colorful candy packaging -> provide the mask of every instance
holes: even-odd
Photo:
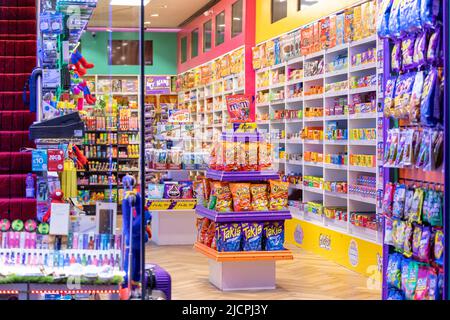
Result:
[[[251,200],[250,187],[250,183],[230,183],[229,187],[233,198],[233,207],[234,211],[240,212],[241,211],[250,211],[251,209]]]
[[[232,195],[228,183],[216,182],[212,182],[212,187],[210,201],[209,205],[209,209],[214,210],[218,212],[232,212]]]
[[[404,217],[405,220],[409,221],[409,214],[411,210],[414,194],[414,190],[410,189],[409,188],[406,192],[405,200]]]
[[[269,198],[270,210],[286,210],[288,205],[288,191],[289,183],[287,182],[272,180],[269,181],[270,187],[270,194]]]
[[[412,255],[412,241],[413,231],[414,229],[412,224],[411,223],[407,223],[406,225],[405,232],[404,243],[403,248],[403,252],[406,257],[411,257]]]
[[[414,193],[414,194],[411,207],[409,214],[408,212],[409,221],[413,222],[417,222],[420,223],[421,221],[421,215],[424,197],[424,192],[421,188],[417,188]]]
[[[180,199],[181,197],[181,185],[175,182],[176,183],[170,182],[166,182],[164,185],[164,199]]]
[[[201,243],[205,243],[206,234],[208,229],[211,222],[212,221],[206,218],[200,218],[198,219],[197,220],[197,228],[198,232],[197,241]]]
[[[181,199],[193,199],[193,182],[191,181],[180,181],[179,183],[181,194]]]
[[[255,121],[255,109],[251,99],[253,99],[251,95],[227,95],[226,98],[227,108],[229,116],[229,121],[232,123],[246,123]]]
[[[387,118],[393,114],[394,103],[394,99],[396,84],[397,78],[395,77],[391,77],[387,80],[385,88],[384,111],[384,113]]]
[[[443,265],[444,253],[444,234],[442,230],[438,229],[434,231],[434,247],[433,254],[435,263],[436,263],[441,266]]]
[[[212,243],[216,232],[216,223],[212,221],[209,224],[208,228],[204,236],[203,243],[205,245],[209,247],[212,247]]]
[[[423,25],[426,26],[432,27],[436,25],[436,20],[439,14],[440,8],[440,0],[421,0],[420,13],[420,19]]]
[[[390,255],[389,254],[388,265],[388,266],[386,270],[386,276],[388,284],[392,287],[399,289],[401,288],[401,267],[402,257],[399,253],[395,253]]]
[[[254,222],[252,223],[245,222],[247,223],[242,223],[242,245],[243,251],[261,251],[262,249],[263,223]]]
[[[422,234],[422,229],[420,225],[415,225],[413,233],[413,237],[412,246],[413,256],[416,258],[418,258],[419,254],[420,242],[421,242]]]
[[[402,293],[402,292],[393,288],[389,288],[388,293],[387,300],[396,300],[394,301],[400,300],[404,300]]]
[[[384,221],[385,221],[384,243],[388,245],[394,245],[393,238],[393,220],[387,217],[386,217]]]
[[[266,222],[264,226],[263,238],[264,240],[264,251],[275,251],[284,250],[284,237],[285,239],[284,230],[284,225],[283,221],[273,221],[269,222]]]
[[[428,126],[434,126],[436,121],[435,121],[433,113],[434,109],[434,105],[435,101],[438,88],[437,81],[438,83],[437,74],[437,70],[433,67],[425,79],[421,99],[421,124]]]
[[[235,252],[240,251],[241,245],[242,228],[240,223],[225,223],[219,225],[218,230],[218,237],[216,237],[216,242],[218,252]]]
[[[384,0],[378,13],[377,24],[377,32],[379,37],[384,38],[389,36],[389,21],[390,13],[393,1],[394,0]]]
[[[386,186],[385,193],[383,199],[382,207],[383,213],[386,216],[391,217],[392,215],[392,206],[394,190],[395,190],[394,184],[390,183],[389,182]]]
[[[406,133],[408,133],[404,130],[401,130],[400,133],[399,139],[399,143],[397,147],[397,156],[395,160],[394,165],[395,167],[399,167],[403,161],[404,152],[405,152],[407,136]],[[400,117],[400,115],[397,116]]]
[[[353,9],[353,20],[352,24],[353,28],[353,35],[352,40],[354,41],[358,40],[362,38],[362,15],[361,6],[355,6]]]
[[[421,28],[420,12],[420,1],[414,0],[402,0],[400,5],[399,12],[400,10],[399,17],[399,28],[402,33],[411,33],[416,31]]]
[[[414,68],[415,67],[414,62],[414,56],[415,42],[416,38],[414,37],[407,37],[401,42],[402,56],[402,64],[403,70],[409,70]]]
[[[423,226],[422,229],[421,238],[419,246],[418,256],[417,257],[420,261],[427,262],[428,262],[430,257],[431,233],[431,228],[427,226]]]
[[[406,222],[400,220],[399,219],[397,225],[395,229],[396,233],[396,235],[394,239],[394,245],[397,250],[402,251],[404,250],[404,246],[406,237],[406,230],[407,226]]]
[[[249,142],[244,145],[245,154],[245,166],[240,168],[244,171],[257,171],[258,169],[258,143],[256,142]]]
[[[414,294],[416,289],[418,277],[419,268],[419,264],[413,260],[409,260],[408,270],[408,274],[405,288],[404,293],[405,293],[405,297],[407,300],[411,300],[414,298]]]
[[[233,142],[224,141],[222,142],[223,148],[223,170],[226,171],[237,171],[239,166],[238,167],[237,158],[237,144]]]
[[[439,300],[440,297],[439,292],[439,281],[437,271],[433,268],[429,268],[428,273],[428,283],[429,287],[428,292],[428,300]]]
[[[404,292],[406,292],[407,284],[408,286],[409,273],[410,259],[402,259],[401,266],[401,290]]]
[[[391,56],[391,66],[392,72],[398,72],[402,70],[402,64],[401,41],[396,41],[392,49]]]
[[[255,211],[268,211],[269,205],[268,192],[268,188],[267,184],[252,184],[250,187],[251,197],[252,201],[251,199],[252,210]]]
[[[207,203],[205,197],[203,187],[203,185],[201,181],[194,181],[193,184],[194,197],[197,201],[198,205],[205,207],[207,207]]]
[[[259,145],[258,158],[259,166],[259,170],[266,170],[272,167],[272,145],[268,143],[264,142],[260,142]]]
[[[437,62],[439,61],[440,45],[440,34],[441,36],[440,28],[437,28],[431,35],[428,43],[427,58],[428,63],[432,64]]]
[[[332,15],[330,18],[329,37],[329,42],[328,44],[329,48],[332,48],[336,46],[336,35],[337,37],[336,30],[336,23],[337,23],[336,19],[336,15]]]
[[[393,3],[390,12],[388,27],[390,36],[396,37],[400,36],[400,24],[399,20],[400,12],[400,7],[402,0],[393,0]]]
[[[349,43],[353,40],[354,30],[353,20],[354,18],[354,10],[353,8],[349,8],[344,11],[344,39],[345,43]]]
[[[415,66],[421,66],[425,64],[426,64],[427,58],[426,60],[427,48],[427,32],[425,31],[418,35],[415,41],[414,49],[413,64]]]
[[[418,276],[416,290],[415,288],[414,300],[427,300],[428,296],[429,287],[428,276],[428,267],[426,266],[419,266]]]
[[[345,14],[343,13],[336,15],[336,45],[340,45],[345,43]]]
[[[330,19],[331,18],[328,17],[321,19],[319,23],[319,29],[320,35],[319,33],[320,39],[320,44],[321,50],[328,48],[330,43]]]
[[[407,110],[408,116],[410,121],[414,123],[417,123],[420,118],[420,106],[424,80],[424,71],[420,71],[416,73],[414,81],[414,85],[412,89],[410,102],[409,107]]]
[[[406,186],[403,184],[397,184],[395,188],[395,190],[393,200],[393,209],[392,213],[393,217],[399,218],[403,218],[405,202],[406,194]]]
[[[162,184],[149,184],[148,187],[148,198],[151,199],[163,199],[164,197],[164,185]]]

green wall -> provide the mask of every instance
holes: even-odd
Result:
[[[81,42],[82,51],[87,60],[95,65],[94,69],[89,70],[89,74],[97,74],[106,75],[113,74],[117,75],[124,74],[140,74],[140,66],[112,66],[108,65],[108,54],[107,47],[111,33],[107,32],[97,32],[94,38],[89,30],[83,36]],[[146,40],[153,40],[153,66],[146,67],[146,74],[157,75],[175,75],[177,72],[177,37],[176,33],[145,33]],[[139,32],[112,32],[112,40],[139,40]]]

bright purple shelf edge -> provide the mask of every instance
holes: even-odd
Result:
[[[238,171],[232,172],[224,171],[220,171],[208,169],[205,177],[216,180],[223,181],[264,181],[273,179],[278,181],[279,177],[279,174],[273,171]]]
[[[202,206],[197,206],[196,213],[200,215],[216,222],[222,223],[229,222],[246,222],[269,221],[274,221],[287,220],[293,218],[289,211],[263,211],[259,212],[255,211],[249,212],[226,212],[220,213],[206,208]]]

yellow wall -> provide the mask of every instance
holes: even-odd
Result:
[[[310,7],[304,7],[301,11],[297,11],[297,6],[298,0],[287,0],[288,4],[287,17],[272,24],[271,21],[271,0],[256,0],[256,44],[262,42],[298,28],[321,18],[343,9],[362,1],[360,0],[320,0],[320,2]]]
[[[364,275],[368,277],[367,282],[367,287],[371,289],[377,289],[381,290],[382,246],[380,245],[325,228],[298,219],[286,220],[285,231],[286,242],[290,243],[333,261],[349,269]]]

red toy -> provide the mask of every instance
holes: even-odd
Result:
[[[78,50],[77,50],[72,53],[70,60],[71,65],[69,68],[72,66],[81,77],[85,75],[87,73],[86,69],[90,69],[94,68],[94,64],[88,63],[86,60]]]
[[[50,197],[51,199],[51,203],[65,203],[64,199],[63,201],[64,194],[62,190],[58,189],[52,193]],[[51,215],[51,205],[50,207],[45,214],[43,218],[43,222],[47,223],[50,221]]]

